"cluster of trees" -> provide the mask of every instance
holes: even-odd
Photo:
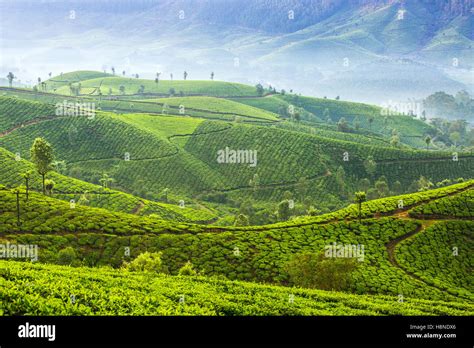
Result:
[[[446,119],[440,118],[430,118],[430,123],[437,128],[436,140],[446,144],[450,144],[456,146],[474,146],[474,129],[469,126],[468,122],[464,119],[451,121]]]
[[[353,258],[330,258],[325,256],[324,252],[317,254],[311,253],[297,254],[286,264],[285,269],[289,277],[290,284],[293,285],[308,288],[313,288],[334,291],[346,291],[351,289],[354,285],[354,281],[352,274],[357,270],[358,266],[357,261]]]
[[[123,266],[126,270],[136,272],[161,273],[169,273],[167,267],[163,264],[162,259],[162,252],[144,252],[139,255],[133,260],[130,262],[124,262]],[[178,275],[183,276],[194,276],[198,274],[191,262],[187,261],[178,271]]]
[[[423,100],[423,105],[427,115],[431,117],[439,117],[451,119],[474,119],[474,100],[467,91],[463,90],[456,93],[456,95],[451,95],[441,91],[433,94]]]

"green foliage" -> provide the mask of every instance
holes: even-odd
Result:
[[[204,116],[208,118],[231,120],[236,116],[239,116],[246,120],[276,120],[276,115],[270,112],[254,107],[239,103],[235,101],[220,98],[199,96],[192,97],[178,97],[170,98],[148,99],[141,100],[138,107],[152,104],[156,106],[156,110],[160,112],[166,103],[167,107],[167,113],[171,114],[180,115]]]
[[[58,264],[63,265],[72,265],[76,263],[77,257],[76,253],[74,248],[70,247],[65,247],[67,248],[61,249],[58,253]]]
[[[278,217],[280,221],[284,221],[288,220],[291,214],[291,211],[289,206],[290,204],[288,200],[283,200],[285,201],[281,201],[278,205],[277,211],[278,213]]]
[[[472,300],[473,296],[474,280],[472,269],[474,258],[472,251],[474,247],[474,241],[472,237],[472,231],[474,231],[474,222],[470,221],[441,221],[429,227],[422,233],[417,234],[414,238],[407,239],[401,243],[397,251],[397,258],[401,266],[414,274],[430,285],[438,287],[449,293]]]
[[[302,287],[341,291],[348,290],[353,287],[352,280],[352,273],[357,267],[357,260],[346,258],[339,258],[335,257],[331,258],[325,257],[325,253],[315,254],[306,253],[308,254],[297,254],[289,261],[285,268],[289,275],[290,284]]]
[[[47,194],[51,194],[53,191],[54,185],[55,187],[55,183],[54,181],[50,179],[46,179],[45,182],[45,189]]]
[[[179,269],[178,274],[178,275],[183,276],[193,276],[197,275],[197,273],[192,264],[189,260],[184,266]]]
[[[238,214],[235,219],[234,226],[248,226],[249,224],[249,220],[248,216],[247,216],[243,214]]]
[[[163,268],[162,265],[161,252],[155,253],[146,252],[139,255],[132,261],[126,265],[127,270],[131,271],[148,272],[161,273]]]
[[[160,219],[179,221],[188,221],[205,222],[211,220],[215,217],[213,213],[206,209],[193,209],[192,207],[180,208],[174,204],[165,204],[138,198],[126,193],[112,190],[102,191],[102,187],[59,174],[55,172],[50,172],[48,176],[55,182],[54,191],[54,198],[64,200],[68,202],[73,199],[77,202],[82,201],[81,205],[88,205],[94,207],[106,208],[110,211],[131,213],[138,207],[142,207],[138,213],[145,215],[154,214]],[[27,183],[23,174],[28,173],[28,185],[30,190],[35,191],[42,190],[42,184],[41,177],[35,174],[34,167],[31,163],[24,160],[16,161],[13,154],[1,148],[0,149],[0,161],[3,166],[0,172],[0,182],[4,183],[9,187],[14,187]],[[63,194],[59,192],[77,192],[73,194]],[[34,207],[39,209],[40,212],[44,211],[44,207]],[[64,209],[70,210],[65,204]],[[59,209],[58,206],[53,209]]]
[[[6,271],[0,273],[0,310],[3,315],[131,315],[139,316],[148,315],[213,315],[217,316],[294,315],[445,315],[473,315],[474,311],[472,304],[464,302],[447,302],[432,300],[423,300],[407,297],[402,305],[395,296],[353,295],[342,293],[308,289],[295,289],[242,282],[229,281],[215,278],[175,277],[164,275],[155,275],[152,280],[145,274],[126,272],[104,268],[78,268],[7,261],[0,260],[0,269]],[[184,302],[180,303],[180,294],[184,295]],[[294,302],[289,301],[290,295],[294,296]],[[76,299],[71,303],[71,293]]]
[[[83,93],[89,92],[93,92],[97,94],[96,86],[100,85],[105,89],[111,88],[114,94],[120,94],[120,86],[124,86],[126,93],[131,94],[136,93],[142,84],[148,93],[152,93],[160,95],[167,95],[169,90],[182,91],[187,95],[193,95],[228,96],[255,96],[257,91],[253,87],[236,83],[217,81],[209,81],[187,80],[189,81],[166,80],[160,79],[159,83],[155,83],[154,80],[148,80],[136,78],[130,78],[114,76],[109,77],[86,79],[81,81]],[[62,94],[69,94],[66,86],[58,87],[56,92]]]
[[[54,158],[52,146],[45,139],[41,138],[36,138],[34,141],[32,146],[30,150],[30,155],[32,163],[35,164],[37,170],[40,175],[44,175],[51,170],[51,164]]]
[[[441,218],[445,217],[468,218],[474,218],[474,190],[471,189],[466,191],[436,200],[434,200],[428,203],[414,208],[409,212],[410,216],[418,218],[431,218],[435,217]]]

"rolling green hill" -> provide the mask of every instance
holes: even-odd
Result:
[[[210,222],[216,217],[209,209],[192,209],[196,206],[189,201],[183,209],[177,205],[156,202],[136,197],[118,190],[103,189],[103,187],[69,177],[53,171],[47,176],[55,182],[54,197],[68,202],[72,199],[79,204],[94,207],[105,208],[114,212],[121,212],[145,215],[154,214],[154,218],[178,221]],[[32,173],[29,180],[29,184],[30,190],[41,191],[41,180],[40,176],[36,174],[34,166],[29,162],[23,159],[19,161],[15,160],[15,155],[1,148],[0,149],[0,157],[2,165],[2,170],[0,174],[0,183],[10,188],[17,187],[26,183],[21,175],[29,171]],[[65,207],[69,205],[64,203]]]
[[[255,219],[253,223],[267,223],[274,219],[268,212],[289,193],[297,203],[300,216],[311,204],[326,211],[341,208],[351,197],[351,193],[360,187],[364,179],[372,188],[381,177],[386,179],[387,189],[373,191],[373,195],[410,192],[421,175],[436,183],[446,179],[453,180],[473,171],[474,162],[471,154],[459,152],[459,161],[453,161],[451,152],[416,150],[406,147],[393,147],[380,138],[316,128],[286,121],[275,127],[235,122],[231,123],[207,120],[197,117],[145,114],[120,114],[98,111],[94,117],[50,116],[51,106],[15,98],[3,97],[0,118],[3,128],[0,146],[27,159],[32,142],[40,135],[53,144],[56,160],[66,160],[66,174],[97,184],[105,172],[114,179],[114,188],[148,199],[160,200],[165,190],[176,204],[180,200],[187,202],[204,201],[221,203],[220,210],[223,215],[234,214],[244,200],[253,200],[268,220]],[[220,163],[216,160],[218,151],[226,149],[257,151],[256,165]],[[213,99],[217,104],[210,104],[209,109],[235,107],[238,103]],[[242,112],[253,110],[242,106]],[[372,158],[371,170],[366,164]],[[127,152],[130,160],[125,160]],[[254,180],[258,174],[258,182]]]
[[[224,228],[182,224],[119,213],[112,213],[102,209],[81,206],[71,209],[68,203],[35,193],[31,194],[28,202],[21,198],[22,216],[20,229],[16,225],[15,197],[11,192],[0,191],[2,211],[2,228],[0,238],[11,243],[26,244],[37,244],[40,251],[39,262],[59,263],[58,251],[71,246],[76,252],[75,261],[89,266],[106,265],[118,266],[145,251],[161,251],[164,264],[171,274],[176,274],[181,266],[189,260],[203,276],[222,275],[230,279],[289,285],[285,265],[293,255],[309,252],[318,253],[327,245],[338,243],[364,246],[363,258],[353,276],[356,281],[346,291],[361,294],[380,294],[452,301],[473,301],[472,284],[468,281],[457,282],[455,287],[449,287],[449,281],[440,282],[432,278],[432,272],[417,269],[419,261],[407,268],[405,259],[410,261],[410,255],[425,255],[423,247],[416,244],[434,229],[439,236],[430,240],[433,250],[452,249],[453,244],[465,243],[456,255],[459,266],[451,265],[462,275],[472,262],[472,255],[468,252],[470,243],[468,231],[474,228],[471,221],[451,221],[448,225],[443,221],[432,220],[428,223],[408,218],[405,213],[413,206],[427,204],[437,198],[449,195],[456,197],[472,190],[472,181],[432,191],[372,201],[363,204],[363,220],[359,223],[356,209],[351,207],[352,217],[343,211],[333,213],[305,222],[296,222],[257,227]],[[394,210],[393,203],[401,199],[406,202],[405,208]],[[381,207],[386,207],[387,217],[380,217]],[[130,247],[130,256],[124,255],[124,247]],[[422,263],[429,263],[431,259],[424,257]]]
[[[145,86],[144,93],[170,95],[170,89],[174,89],[176,94],[183,93],[186,95],[201,95],[218,96],[222,97],[227,96],[256,96],[257,94],[255,87],[241,84],[218,81],[180,80],[161,80],[157,83],[151,80],[113,76],[109,76],[87,79],[85,78],[80,80],[81,86],[81,94],[85,94],[98,95],[99,89],[103,95],[107,95],[112,88],[112,94],[117,95],[121,95],[120,86],[125,86],[124,95],[136,95],[141,85]],[[64,85],[56,89],[56,93],[70,95],[69,85]],[[59,78],[53,78],[54,81]]]
[[[58,76],[53,77],[45,81],[46,85],[47,91],[51,91],[55,89],[57,90],[61,90],[61,87],[66,87],[70,84],[82,83],[84,81],[92,79],[103,78],[108,77],[112,77],[112,74],[105,73],[97,71],[73,71],[75,72],[64,73]]]
[[[172,98],[147,99],[146,102],[154,102],[162,106],[165,104],[172,107],[183,110],[182,112],[186,114],[186,109],[189,109],[197,111],[208,111],[219,114],[228,114],[233,116],[237,116],[267,120],[276,120],[277,116],[276,114],[254,107],[241,104],[227,99],[207,97],[176,97]]]
[[[400,304],[396,297],[355,295],[316,290],[296,289],[201,277],[189,277],[153,276],[152,282],[147,274],[85,267],[73,269],[63,266],[37,265],[25,263],[0,261],[0,284],[3,291],[0,291],[0,315],[198,315],[273,315],[472,315],[474,308],[469,304],[407,298],[404,304]],[[73,305],[70,299],[72,294],[75,300]]]
[[[380,136],[385,136],[389,142],[394,129],[399,137],[401,142],[416,147],[426,147],[424,140],[426,135],[435,133],[435,129],[431,126],[421,121],[410,116],[398,115],[384,115],[384,111],[379,107],[366,104],[319,98],[308,97],[293,95],[277,95],[260,98],[239,98],[233,100],[249,105],[278,113],[282,108],[287,109],[290,105],[303,110],[317,117],[315,120],[322,120],[334,125],[338,123],[341,118],[344,118],[352,129],[358,128]]]

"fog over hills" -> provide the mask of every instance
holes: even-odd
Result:
[[[189,73],[188,79],[208,79],[213,70],[216,79],[254,84],[258,82],[308,95],[368,102],[379,104],[423,98],[432,93],[441,90],[451,93],[464,89],[473,94],[473,0],[349,0],[245,0],[81,1],[54,0],[38,1],[0,1],[1,77],[11,71],[24,83],[35,83],[38,77],[47,78],[50,71],[53,75],[78,69],[109,70],[113,66],[118,71],[151,79],[159,71],[162,79],[169,79],[172,72],[174,79],[182,79],[184,69]]]

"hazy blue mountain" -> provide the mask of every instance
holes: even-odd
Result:
[[[0,1],[1,21],[0,43],[2,52],[1,76],[12,71],[24,81],[35,81],[39,75],[44,78],[50,73],[79,69],[109,69],[113,66],[120,72],[125,70],[127,75],[137,73],[144,77],[151,77],[157,72],[162,72],[162,78],[169,78],[170,72],[178,79],[186,69],[191,79],[208,79],[212,70],[216,78],[251,83],[260,82],[306,94],[372,102],[379,104],[392,100],[420,99],[440,89],[453,94],[464,88],[473,94],[473,0],[467,0],[189,0],[137,1],[87,0],[5,1]]]

